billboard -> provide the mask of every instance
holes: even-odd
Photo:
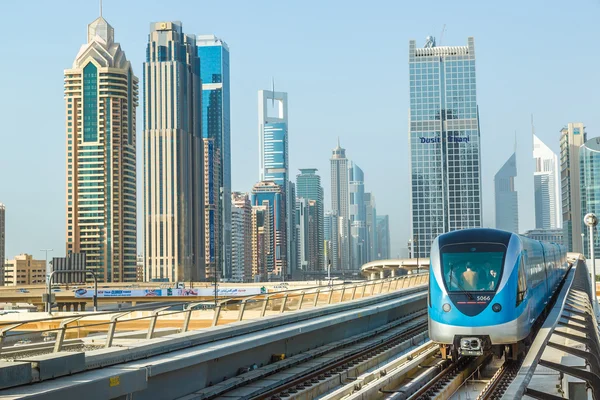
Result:
[[[214,296],[215,292],[213,288],[179,289],[181,288],[168,288],[166,289],[104,289],[98,290],[98,298],[157,297],[205,297]],[[266,293],[266,289],[259,287],[236,288],[232,287],[224,287],[217,290],[217,296],[222,297],[253,296]],[[94,290],[87,288],[80,288],[74,292],[75,298],[93,298]]]

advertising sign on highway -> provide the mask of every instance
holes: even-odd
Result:
[[[214,296],[214,288],[208,288],[187,289],[173,288],[168,288],[166,289],[106,289],[98,290],[98,298],[125,297],[169,297],[173,296],[182,297]],[[224,287],[217,290],[217,296],[222,297],[250,296],[265,293],[264,288],[256,287],[239,288],[231,287]],[[76,298],[92,298],[95,290],[82,288],[74,292]]]

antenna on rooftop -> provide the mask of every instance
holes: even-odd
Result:
[[[102,17],[102,10],[103,12],[102,7],[102,0],[99,0],[99,5],[100,17]]]
[[[444,24],[441,32],[439,42],[439,46],[442,46],[443,37],[446,30],[446,24]]]
[[[274,107],[275,94],[275,90],[274,77],[272,77],[272,107]]]

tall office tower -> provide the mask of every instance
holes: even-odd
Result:
[[[209,241],[214,242],[220,239],[219,250],[220,258],[217,262],[222,263],[222,273],[225,278],[232,278],[232,225],[231,168],[230,131],[230,86],[229,49],[226,43],[213,35],[197,35],[198,54],[200,58],[202,86],[202,137],[215,139],[215,145],[219,152],[219,159],[220,171],[218,184],[220,195],[218,206],[220,220],[214,228],[209,226],[207,230],[219,233]],[[205,171],[205,175],[211,175],[211,171]],[[209,225],[213,222],[208,221]]]
[[[580,148],[587,140],[587,136],[583,123],[569,123],[566,127],[561,130],[560,147],[560,159],[562,206],[562,216],[565,245],[569,251],[583,253],[582,239],[583,227],[580,190],[580,158],[579,154]]]
[[[286,205],[284,192],[281,187],[272,181],[261,181],[253,186],[251,198],[251,203],[253,207],[263,207],[259,210],[264,214],[262,225],[267,232],[266,236],[269,241],[264,243],[262,252],[266,255],[266,269],[259,268],[257,273],[261,275],[261,279],[265,279],[269,277],[277,277],[281,278],[288,273],[287,244]],[[253,231],[257,232],[260,226],[257,220],[257,228]],[[258,254],[260,258],[264,254]]]
[[[366,210],[366,238],[367,258],[368,256],[367,262],[372,261],[377,259],[376,254],[376,215],[376,205],[375,198],[374,194],[368,192],[364,194],[364,199]]]
[[[519,233],[518,226],[518,194],[514,186],[514,179],[517,175],[516,152],[514,152],[496,174],[494,178],[495,190],[495,212],[496,228],[510,232]]]
[[[5,236],[6,208],[4,204],[0,203],[0,286],[4,286],[4,266],[6,257],[5,252]]]
[[[289,182],[288,133],[288,120],[287,93],[264,90],[259,90],[258,95],[259,106],[258,111],[259,123],[258,127],[259,133],[259,173],[260,181],[271,181],[280,186],[283,193],[284,217],[283,223],[286,228],[286,264],[285,273],[291,273],[292,271],[287,263],[295,264],[294,254],[296,245],[292,245],[294,237],[293,224],[295,197],[290,193]]]
[[[314,200],[317,208],[317,213],[315,222],[317,229],[317,234],[314,242],[311,242],[310,246],[316,246],[317,253],[323,255],[324,251],[324,191],[321,185],[321,179],[317,172],[317,168],[306,168],[300,169],[300,173],[296,177],[296,196],[309,200]],[[325,264],[324,257],[320,257],[316,264],[313,266],[314,270],[320,271],[324,270]]]
[[[222,242],[221,238],[222,230],[221,206],[222,202],[220,198],[221,187],[220,182],[221,160],[219,148],[216,146],[214,138],[203,138],[203,178],[204,220],[203,229],[204,247],[205,277],[212,281],[216,276],[221,277],[223,273],[221,258]]]
[[[67,175],[66,206],[66,253],[86,253],[88,270],[94,271],[101,282],[132,282],[136,280],[136,108],[138,104],[138,81],[119,43],[114,42],[114,28],[101,16],[88,25],[87,43],[81,46],[71,68],[64,71],[65,82]]]
[[[533,137],[533,157],[535,161],[534,183],[535,203],[535,225],[537,229],[556,229],[561,227],[562,214],[560,207],[560,184],[558,170],[558,156],[534,134]]]
[[[294,221],[295,225],[297,238],[296,243],[296,263],[299,271],[305,272],[309,270],[308,265],[309,243],[308,224],[308,201],[304,198],[296,198],[295,217]]]
[[[197,281],[205,279],[203,225],[204,218],[203,205],[203,147],[201,131],[201,95],[200,64],[194,35],[184,35],[180,21],[151,23],[144,67],[144,209],[145,226],[144,241],[147,273],[145,278],[150,281]]]
[[[248,194],[237,192],[233,192],[231,196],[232,210],[232,214],[231,218],[232,224],[232,280],[240,282],[248,282],[252,281],[252,208]]]
[[[273,259],[274,255],[271,253],[272,245],[274,241],[270,215],[271,216],[269,203],[267,200],[264,205],[256,206],[252,206],[251,216],[252,244],[252,257],[251,255],[252,278],[254,282],[266,281],[269,273],[268,271],[273,269]]]
[[[297,231],[295,222],[296,212],[296,197],[295,184],[288,180],[288,185],[287,192],[285,197],[286,201],[286,220],[287,256],[288,263],[287,268],[287,274],[292,275],[297,271],[299,267],[297,263],[298,259],[297,252],[298,249],[297,244]]]
[[[376,224],[377,236],[377,255],[378,259],[389,259],[391,250],[390,243],[389,216],[387,215],[378,215]]]
[[[428,257],[433,240],[440,234],[459,229],[480,227],[482,219],[481,186],[480,134],[476,90],[474,38],[468,37],[467,46],[436,46],[434,38],[428,37],[424,48],[417,48],[415,40],[411,40],[409,44],[410,94],[409,140],[411,157],[411,208],[412,238],[417,242],[415,247],[419,257]]]
[[[600,153],[600,136],[586,141],[580,148],[579,156],[580,160],[580,166],[581,210],[580,221],[583,221],[584,216],[588,213],[593,213],[600,216]],[[591,259],[588,226],[583,226],[583,253],[587,259]],[[600,254],[600,242],[598,239],[598,229],[594,229],[594,258],[598,258]]]
[[[324,248],[323,261],[325,270],[330,269],[333,271],[339,269],[339,250],[338,246],[339,242],[338,238],[339,236],[339,226],[337,212],[329,211],[324,214]]]
[[[331,261],[331,266],[332,270],[346,270],[350,268],[350,242],[349,201],[349,186],[348,159],[346,158],[345,149],[341,147],[338,138],[338,145],[333,151],[330,161],[331,171],[331,191],[332,211],[338,218],[337,224],[338,236],[331,239],[337,241],[337,257]]]
[[[368,258],[366,220],[366,208],[364,200],[364,173],[360,167],[355,163],[351,161],[348,164],[349,194],[350,241],[351,251],[351,269],[355,270],[359,270],[362,265],[366,263]]]

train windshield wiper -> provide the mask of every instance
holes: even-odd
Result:
[[[475,299],[474,298],[472,294],[465,289],[464,288],[458,281],[458,279],[454,276],[453,275],[453,271],[454,267],[453,265],[450,269],[450,285],[452,285],[452,280],[453,276],[454,278],[455,283],[458,288],[463,293],[471,300]]]

